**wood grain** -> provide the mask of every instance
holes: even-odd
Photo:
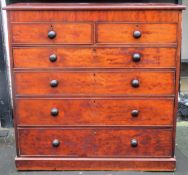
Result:
[[[91,44],[92,40],[92,25],[88,23],[44,23],[46,24],[32,23],[24,24],[18,23],[20,24],[16,24],[12,25],[12,43],[28,43],[37,44],[37,43],[44,44],[55,44],[59,43],[64,44]],[[48,36],[48,32],[51,31],[55,31],[57,36],[53,39],[49,39]]]
[[[177,25],[175,24],[138,24],[114,23],[102,23],[97,25],[97,43],[117,43],[115,44],[122,43],[126,44],[129,43],[129,44],[136,43],[176,43],[177,41]],[[141,38],[137,39],[136,40],[133,36],[133,32],[139,30],[142,34]]]
[[[35,129],[19,129],[19,134],[20,156],[30,156],[28,155],[36,156],[38,155],[43,156],[49,156],[82,157],[127,157],[170,157],[172,150],[172,133],[170,129],[111,129],[99,129],[95,128],[91,129],[87,128],[81,129],[70,129],[66,128],[56,129],[42,129],[39,128]],[[59,147],[53,147],[51,142],[55,139],[59,139],[60,143]],[[138,147],[131,147],[131,139],[138,139]]]
[[[113,10],[115,11],[109,10],[104,10],[106,11],[98,10],[81,10],[77,9],[79,10],[74,10],[62,11],[58,10],[50,11],[26,11],[22,10],[16,11],[9,11],[10,15],[10,22],[63,22],[61,21],[70,22],[84,22],[82,21],[88,22],[92,22],[90,21],[97,22],[112,21],[116,22],[120,21],[125,22],[165,22],[178,23],[178,11],[174,10],[135,10]]]
[[[16,102],[17,106],[16,110],[16,114],[18,121],[18,126],[37,125],[57,125],[66,125],[64,126],[72,125],[77,126],[81,125],[88,126],[93,125],[97,126],[106,125],[124,125],[128,126],[155,125],[153,126],[162,125],[172,125],[173,119],[173,115],[174,99],[119,99],[115,98],[111,99],[98,99],[94,98],[90,99],[83,99],[67,98],[65,99],[17,99]],[[58,109],[58,115],[54,117],[51,114],[52,107]],[[140,114],[136,117],[132,117],[131,112],[134,110],[138,110]]]
[[[171,171],[175,170],[174,148],[175,144],[175,115],[178,103],[178,96],[180,65],[181,31],[181,11],[185,7],[181,5],[163,4],[66,4],[26,4],[13,4],[7,8],[8,12],[9,35],[13,89],[14,118],[16,134],[17,150],[16,166],[18,170],[126,170]],[[131,59],[132,52],[140,52],[142,57],[140,63],[133,63]],[[52,40],[48,40],[47,33],[55,28],[58,36]],[[52,118],[50,112],[52,106],[59,108],[59,116]],[[136,40],[132,37],[133,30],[140,30],[143,34],[141,38]],[[139,115],[133,121],[130,111],[134,108],[140,109]],[[58,55],[57,62],[49,63],[49,56],[52,52]],[[133,88],[130,83],[134,79],[139,79],[141,85],[137,88]],[[61,143],[57,149],[51,146],[52,139],[59,139]],[[130,147],[130,141],[133,137],[138,139],[138,147]],[[52,88],[49,84],[54,78],[59,81],[58,87]]]
[[[14,65],[15,68],[139,68],[175,68],[175,62],[176,48],[142,48],[138,47],[134,48],[126,47],[119,47],[121,48],[114,47],[110,48],[102,47],[93,48],[83,47],[75,48],[77,47],[47,47],[49,48],[44,47],[34,48],[35,47],[29,48],[17,48],[19,47],[13,49]],[[139,53],[141,56],[141,62],[135,62],[131,59],[134,53]],[[50,62],[49,57],[53,54],[57,55],[57,61],[53,62]]]
[[[175,84],[174,76],[174,72],[150,71],[141,71],[131,70],[129,71],[124,71],[120,72],[116,71],[105,72],[101,71],[90,71],[86,72],[80,71],[74,72],[68,71],[64,71],[42,72],[15,72],[16,94],[19,95],[64,95],[93,96],[101,96],[106,95],[110,96],[119,95],[130,95],[128,96],[137,95],[174,95],[174,82]],[[133,79],[138,79],[141,85],[137,88],[132,87],[131,83]],[[53,79],[58,81],[58,86],[54,88],[50,87],[50,83]]]
[[[56,158],[41,158],[21,157],[16,157],[16,168],[19,170],[76,170],[104,170],[121,170],[148,171],[175,171],[176,167],[176,159],[174,158],[109,158]]]

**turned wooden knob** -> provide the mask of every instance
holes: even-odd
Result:
[[[132,139],[131,142],[131,146],[133,147],[137,147],[138,145],[138,141],[136,139]]]
[[[56,36],[56,32],[54,31],[49,31],[48,34],[48,38],[50,39],[54,39]]]
[[[134,31],[133,35],[135,39],[136,38],[137,39],[141,37],[142,35],[143,34],[139,31]]]
[[[57,87],[58,85],[58,81],[56,80],[51,80],[50,85],[52,87]]]
[[[60,145],[60,141],[58,139],[54,139],[52,142],[52,146],[54,147],[58,147]]]
[[[51,62],[55,62],[57,59],[57,55],[55,54],[51,54],[53,55],[50,55],[49,59]]]

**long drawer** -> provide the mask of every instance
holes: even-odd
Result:
[[[12,24],[12,43],[18,43],[23,44],[21,43],[34,44],[91,44],[93,39],[93,28],[91,23],[28,23],[26,24],[22,23]]]
[[[174,68],[176,59],[176,48],[150,48],[132,47],[134,48],[126,47],[122,47],[118,48],[116,47],[112,47],[102,48],[104,47],[96,48],[86,48],[82,47],[78,48],[74,47],[48,47],[30,48],[18,47],[13,49],[14,67],[17,68]]]
[[[113,128],[108,129],[82,128],[64,128],[54,129],[34,128],[32,129],[18,129],[19,145],[19,152],[21,156],[49,156],[82,157],[170,157],[172,153],[172,129],[123,129],[118,128],[112,129]]]
[[[128,96],[137,95],[174,95],[175,86],[175,72],[171,71],[149,71],[127,70],[120,70],[116,71],[62,71],[40,72],[35,71],[31,72],[15,72],[15,93],[18,95],[81,95],[91,96],[103,95],[113,96],[116,95],[130,95]]]
[[[141,125],[173,125],[173,115],[174,99],[169,98],[161,99],[155,99],[157,98],[149,99],[128,99],[118,98],[108,99],[90,98],[92,99],[67,98],[61,99],[58,98],[54,99],[16,99],[16,108],[17,124],[22,126],[27,125],[66,125],[66,126],[70,125],[75,126],[84,125],[88,126],[93,125],[97,126],[106,125],[124,125],[128,126]]]

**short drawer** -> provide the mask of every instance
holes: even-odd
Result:
[[[90,99],[68,98],[62,99],[57,98],[55,99],[16,99],[16,108],[17,124],[21,126],[28,125],[72,125],[76,126],[87,125],[87,126],[94,125],[125,125],[129,126],[134,125],[173,125],[173,115],[174,99],[143,99],[123,99],[121,98],[105,99],[92,98]]]
[[[107,129],[103,128],[64,128],[58,129],[46,128],[48,129],[40,128],[33,129],[18,129],[18,131],[20,154],[22,156],[45,156],[86,157],[170,157],[172,154],[172,130],[168,129],[129,129],[111,128]]]
[[[154,23],[146,24],[141,24],[121,23],[98,23],[97,26],[97,43],[114,43],[127,44],[148,43],[158,44],[161,43],[176,43],[177,41],[177,25],[175,24],[167,24],[169,23],[163,24],[165,23],[159,24],[152,24]]]
[[[175,85],[175,76],[173,71],[149,71],[127,70],[112,70],[108,72],[106,71],[62,71],[40,72],[35,71],[27,72],[15,72],[15,93],[18,95],[63,95],[68,96],[72,95],[81,96],[101,96],[128,95],[128,96],[137,95],[174,95]]]
[[[132,68],[130,67],[138,68],[136,67],[143,68],[175,68],[176,48],[129,48],[125,47],[117,48],[87,48],[79,47],[81,48],[63,47],[53,47],[47,48],[43,47],[35,48],[20,48],[16,47],[18,48],[13,48],[13,52],[14,66],[16,68]]]
[[[23,44],[21,43],[28,44],[91,44],[93,36],[92,35],[92,24],[88,23],[18,23],[12,25],[12,43],[19,44]]]

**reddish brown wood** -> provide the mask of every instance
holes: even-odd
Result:
[[[15,72],[16,94],[19,95],[50,95],[48,94],[57,95],[73,95],[86,96],[90,95],[94,96],[98,95],[102,96],[109,95],[107,96],[122,95],[130,95],[128,96],[137,95],[173,95],[175,82],[174,78],[174,72],[152,71],[141,71],[131,70],[129,71],[112,71],[108,72],[98,71],[92,71],[87,72],[81,71],[74,72],[68,71],[64,71],[55,72],[57,71],[49,72]],[[133,79],[138,79],[141,85],[137,88],[132,87],[131,83]],[[58,80],[58,86],[54,88],[49,85],[52,80]]]
[[[176,37],[177,31],[177,25],[175,24],[145,24],[115,23],[100,23],[102,24],[97,24],[97,43],[117,43],[115,44],[121,43],[125,44],[140,43],[176,43],[177,41],[177,35]],[[133,36],[133,31],[139,31],[143,34],[142,35],[139,39],[135,39]]]
[[[96,10],[92,11],[88,10],[63,11],[59,10],[51,11],[31,11],[33,10],[26,11],[22,10],[18,11],[9,11],[10,15],[10,22],[55,22],[53,21],[58,22],[66,21],[73,22],[78,22],[82,21],[89,22],[93,21],[94,22],[114,21],[129,22],[163,22],[178,23],[178,11],[174,10],[173,11],[167,10],[139,10],[136,9],[132,10],[106,10],[104,11],[100,10]]]
[[[41,47],[37,48],[13,48],[14,64],[14,68],[139,68],[137,67],[144,68],[174,68],[176,63],[175,62],[176,49],[174,48],[129,48],[125,47],[117,48],[118,47],[106,48],[102,47],[96,48],[80,47],[82,48],[68,47],[47,47],[49,48]],[[134,53],[139,53],[141,56],[141,62],[134,62],[132,58]],[[57,61],[53,62],[50,61],[49,58],[53,54],[57,54]]]
[[[56,158],[29,158],[17,157],[16,160],[16,165],[17,169],[22,170],[68,170],[66,169],[73,170],[122,170],[153,171],[171,171],[176,169],[176,162],[175,158]]]
[[[115,98],[111,99],[81,99],[71,98],[69,99],[16,99],[17,107],[16,114],[18,118],[18,125],[53,125],[90,125],[125,125],[129,126],[152,125],[171,125],[172,127],[174,100],[172,99],[119,99]],[[52,116],[51,113],[52,108],[56,108],[59,112],[57,116]],[[139,116],[135,117],[131,114],[133,110],[139,110]]]
[[[16,24],[12,25],[12,43],[27,43],[38,44],[36,43],[45,44],[60,44],[58,43],[65,44],[90,44],[92,41],[92,31],[93,29],[92,24],[86,23],[63,23],[35,24],[31,23],[25,24],[18,23],[20,24]],[[48,32],[51,31],[55,31],[57,36],[53,39],[49,39],[48,36]]]
[[[171,157],[172,149],[171,151],[172,138],[172,134],[171,130],[167,129],[128,129],[122,128],[123,129],[116,128],[106,129],[92,128],[94,129],[84,128],[75,128],[67,129],[69,128],[53,129],[39,129],[19,129],[19,136],[20,156],[30,156],[28,155],[37,156],[51,156],[74,157],[134,157]],[[53,147],[52,143],[54,139],[58,139],[60,141],[60,145],[57,147]],[[131,140],[135,138],[138,142],[138,147],[131,147]]]
[[[17,151],[16,166],[20,170],[124,170],[171,171],[175,169],[174,147],[175,137],[175,114],[177,109],[181,32],[181,11],[184,7],[179,5],[143,4],[111,4],[76,5],[70,4],[58,6],[54,4],[43,6],[39,4],[28,4],[24,8],[23,4],[8,6],[11,63],[14,94],[14,110],[17,144]],[[64,145],[73,143],[73,147],[67,147],[55,151],[48,145],[54,136],[59,137]],[[47,112],[53,104],[59,105],[60,114],[53,123]],[[141,113],[135,121],[129,120],[129,110],[135,104],[145,113]],[[140,50],[143,59],[138,63],[131,62],[131,52]],[[51,26],[58,28],[58,36],[52,41],[47,38],[47,34]],[[133,136],[139,138],[139,144],[134,151],[130,150],[130,140]],[[56,51],[58,55],[58,61],[54,63],[49,62],[48,58],[52,51]],[[139,39],[133,39],[132,34],[134,29],[142,30],[143,36]],[[132,88],[130,83],[133,78],[140,78],[140,88]],[[58,87],[52,88],[48,85],[52,79],[57,79],[59,83]],[[71,158],[73,152],[77,155]],[[46,118],[40,120],[41,115]],[[153,115],[148,115],[151,110]],[[66,116],[71,116],[71,119]]]

